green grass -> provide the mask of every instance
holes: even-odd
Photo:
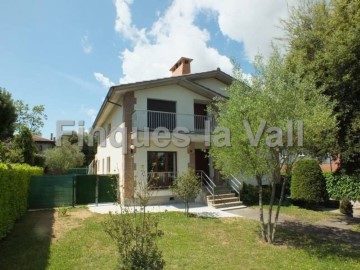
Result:
[[[322,220],[333,217],[339,216],[340,214],[333,213],[326,211],[304,209],[297,206],[291,205],[287,206],[281,206],[280,213],[280,215],[285,215],[291,217],[300,221],[311,223],[315,223]],[[267,211],[269,205],[265,205],[263,209]],[[275,214],[277,205],[273,208],[273,214]],[[254,208],[258,209],[260,207],[256,206],[251,207]]]
[[[303,233],[299,235],[289,228],[280,228],[277,244],[272,246],[264,243],[259,239],[258,223],[252,220],[242,219],[185,218],[182,213],[168,213],[160,214],[160,226],[165,235],[159,240],[159,246],[163,252],[166,263],[166,269],[360,269],[360,250],[338,241],[320,239]],[[17,223],[13,232],[5,239],[0,242],[0,269],[115,269],[117,261],[116,248],[111,238],[103,231],[102,222],[107,215],[92,215],[86,218],[76,217],[76,211],[87,212],[83,209],[70,212],[70,216],[56,219],[60,224],[55,232],[50,228],[54,222],[51,214],[29,213]]]

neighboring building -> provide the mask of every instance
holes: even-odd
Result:
[[[110,174],[119,173],[120,181],[120,191],[123,198],[131,198],[134,194],[134,179],[141,181],[147,181],[151,176],[155,176],[158,181],[154,184],[157,188],[153,195],[157,202],[167,202],[174,198],[169,188],[177,174],[187,171],[189,167],[201,172],[202,178],[205,184],[211,181],[217,183],[221,180],[218,172],[214,169],[212,159],[207,156],[208,147],[205,146],[205,134],[206,120],[211,120],[207,112],[207,107],[216,96],[226,98],[225,88],[232,83],[233,78],[219,69],[212,71],[190,74],[190,64],[192,59],[182,57],[171,69],[172,77],[126,84],[111,87],[93,124],[93,130],[99,130],[100,138],[100,143],[106,144],[98,147],[93,166],[94,172],[98,174]],[[170,130],[170,145],[163,147],[156,145],[163,134],[156,135],[152,132],[160,127]],[[177,130],[178,127],[185,128],[189,131],[184,133],[190,140],[189,146],[175,146],[175,141],[179,142]],[[147,127],[150,131],[148,146],[138,146],[147,140]],[[100,133],[106,131],[106,137]],[[165,141],[161,138],[160,143]],[[128,130],[121,132],[124,128]]]
[[[55,140],[51,139],[47,139],[42,137],[38,135],[32,135],[32,138],[39,152],[41,152],[41,153],[48,149],[54,148],[55,146]]]

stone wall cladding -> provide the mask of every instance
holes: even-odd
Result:
[[[134,110],[134,106],[136,103],[136,99],[133,91],[124,94],[123,111],[123,120],[125,124],[126,131],[127,149],[126,154],[124,154],[124,179],[123,183],[124,187],[124,193],[125,200],[133,198],[134,194],[134,189],[135,185],[134,180],[134,173],[135,167],[133,155],[131,151],[130,147],[132,143],[131,139],[132,121],[132,114]]]

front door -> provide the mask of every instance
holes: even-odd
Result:
[[[195,170],[197,171],[201,170],[202,171],[209,176],[209,163],[208,150],[196,149],[195,150]]]

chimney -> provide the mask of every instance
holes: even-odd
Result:
[[[184,57],[182,57],[171,67],[170,71],[172,71],[172,76],[179,76],[189,74],[191,73],[191,70],[190,63],[193,59],[188,58]]]

